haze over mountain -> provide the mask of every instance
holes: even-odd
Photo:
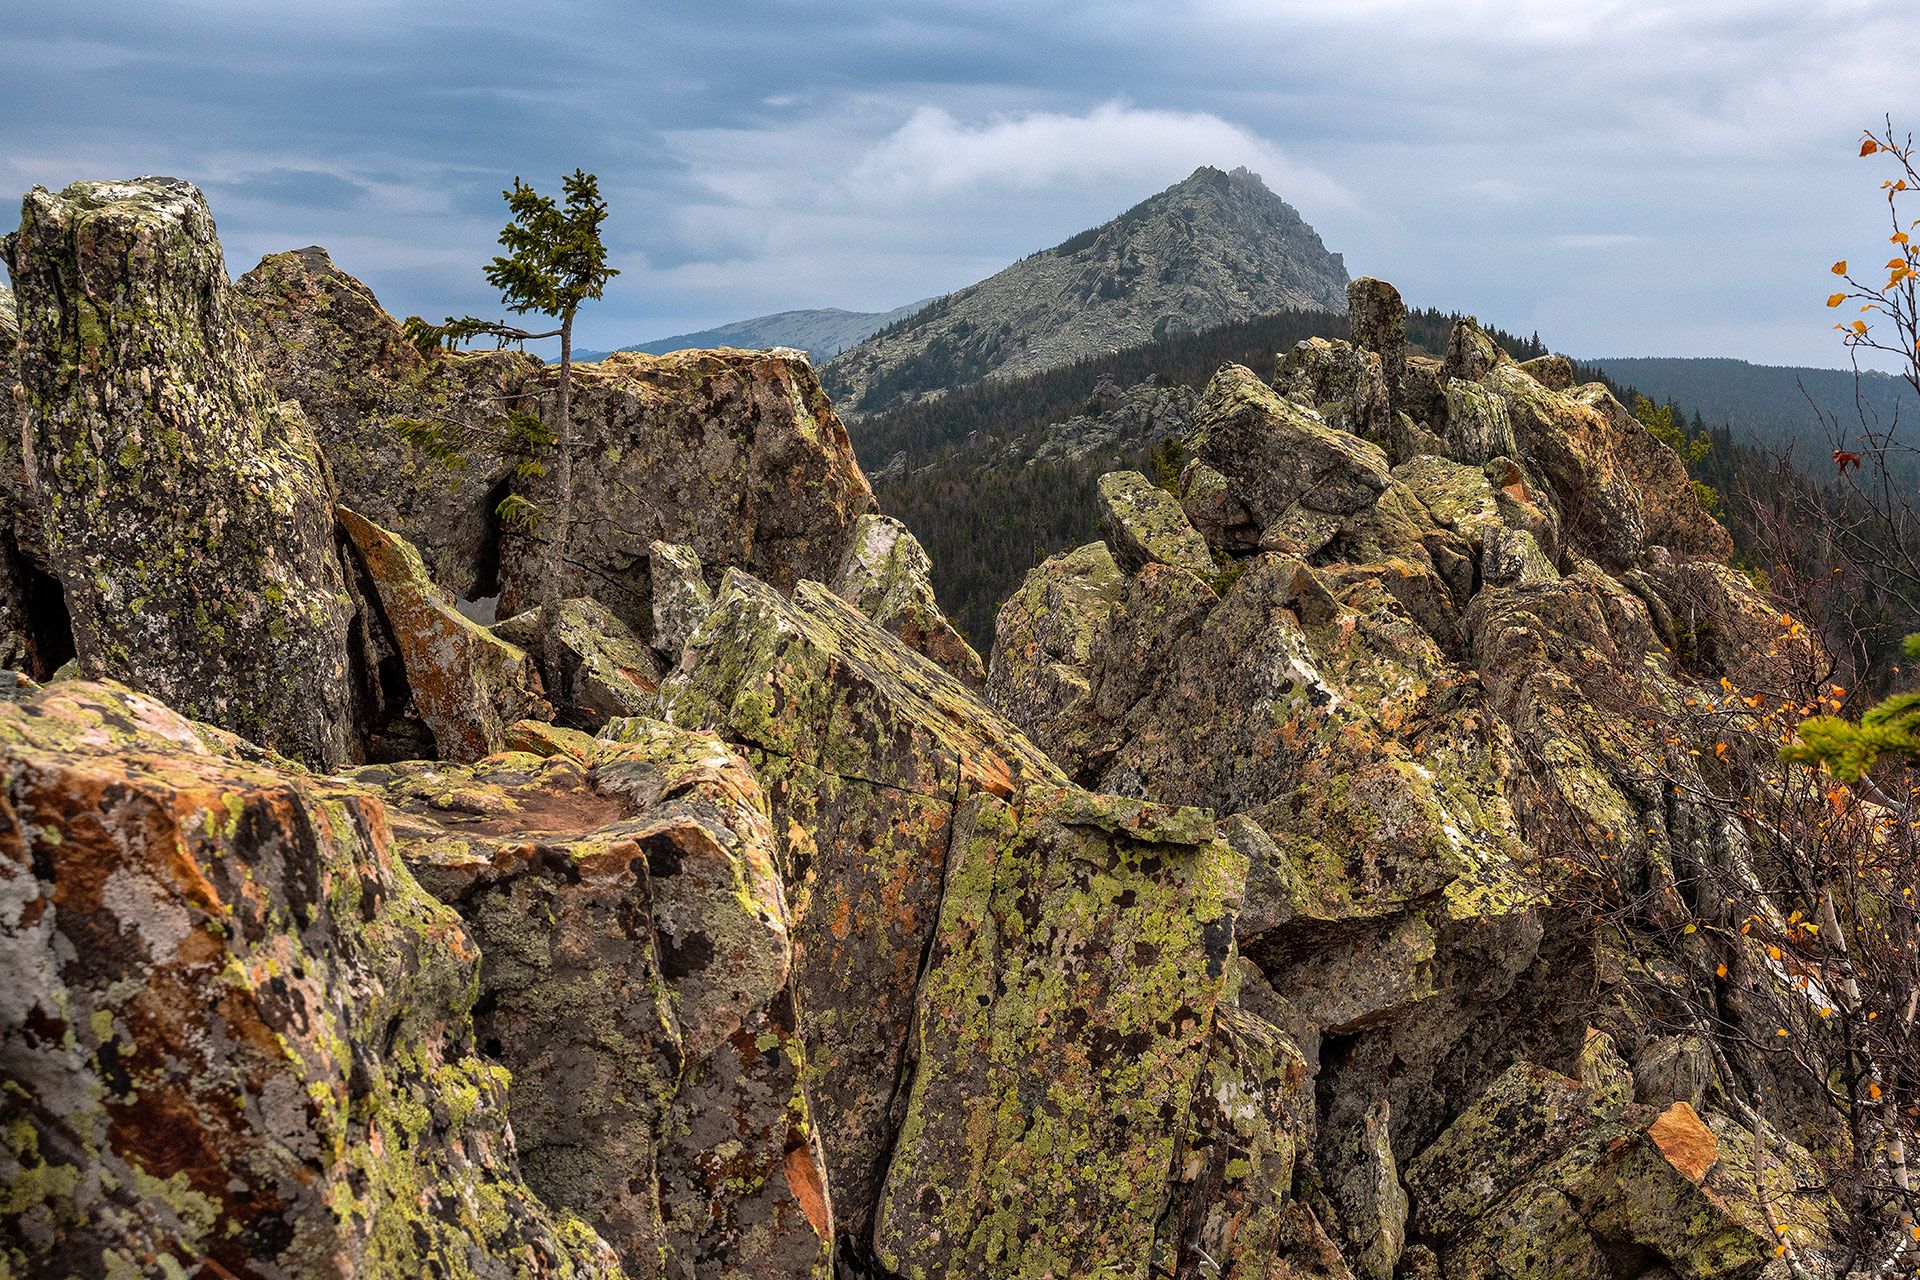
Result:
[[[806,351],[816,364],[825,362],[888,325],[907,318],[928,305],[932,299],[922,299],[887,312],[857,312],[836,308],[791,310],[723,324],[709,329],[675,335],[617,349],[662,355],[678,350],[730,347],[749,349],[788,347]],[[598,360],[610,352],[582,351],[576,357],[583,360]]]
[[[938,300],[906,321],[881,330],[828,365],[823,378],[845,412],[870,413],[992,376],[1020,376],[1054,368],[1098,353],[1292,308],[1343,309],[1347,269],[1294,208],[1243,167],[1228,172],[1204,165],[1182,181],[1110,221],[1028,257],[987,279]]]

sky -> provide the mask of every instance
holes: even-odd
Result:
[[[1115,214],[1203,165],[1251,167],[1299,210],[1354,272],[1393,280],[1412,305],[1466,311],[1575,355],[1732,355],[1769,363],[1845,364],[1824,300],[1835,258],[1878,262],[1887,232],[1879,167],[1856,156],[1861,130],[1887,116],[1920,127],[1913,0],[1154,0],[1144,3],[950,0],[568,0],[514,4],[475,0],[48,0],[13,7],[0,40],[0,199],[81,179],[163,174],[194,180],[208,195],[234,275],[269,252],[319,243],[398,315],[497,312],[482,273],[504,216],[500,193],[517,175],[547,190],[576,165],[598,173],[612,209],[606,232],[620,276],[578,322],[581,346],[614,347],[767,312],[818,306],[880,311],[963,286]]]

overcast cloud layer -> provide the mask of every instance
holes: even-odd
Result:
[[[517,174],[546,186],[577,164],[601,173],[620,278],[581,324],[583,345],[612,346],[776,310],[827,305],[875,311],[956,288],[1118,212],[1203,164],[1251,166],[1298,208],[1354,271],[1393,279],[1413,304],[1467,310],[1576,354],[1734,355],[1775,363],[1843,364],[1822,300],[1834,258],[1876,259],[1886,236],[1872,162],[1854,158],[1860,129],[1886,113],[1920,126],[1920,81],[1911,68],[1909,0],[1153,0],[1149,3],[748,0],[696,3],[369,0],[63,0],[16,6],[0,42],[0,198],[84,178],[173,173],[207,189],[236,275],[267,252],[319,242],[399,314],[486,311],[494,302],[480,274],[502,217],[498,191]]]

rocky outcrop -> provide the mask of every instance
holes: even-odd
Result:
[[[508,1117],[508,1075],[481,1054],[473,1019],[477,954],[455,915],[422,892],[398,860],[378,801],[357,788],[316,778],[118,686],[68,682],[0,709],[0,973],[0,1060],[9,1117],[0,1148],[0,1268],[13,1275],[279,1275],[357,1277],[618,1277],[614,1255],[579,1218],[545,1206],[520,1179]]]
[[[342,764],[358,753],[348,665],[349,602],[333,537],[332,501],[324,461],[298,407],[276,400],[243,334],[209,211],[196,189],[170,178],[30,191],[7,254],[19,292],[21,376],[32,448],[27,475],[83,672],[125,680],[186,711],[320,766]]]
[[[432,575],[463,600],[497,600],[498,617],[516,614],[541,599],[538,506],[545,500],[551,433],[541,426],[556,410],[557,369],[516,352],[419,354],[363,285],[337,269],[320,249],[271,256],[241,280],[246,322],[277,391],[303,405],[335,469],[344,503],[417,545]],[[650,544],[655,539],[692,548],[712,573],[737,565],[787,591],[802,578],[827,580],[847,552],[854,520],[873,505],[842,426],[806,359],[796,352],[681,351],[660,357],[624,352],[574,369],[573,418],[577,511],[565,597],[593,597],[645,637],[651,635]],[[536,512],[530,531],[500,518],[499,505],[516,498]]]
[[[1458,325],[1445,362],[1423,362],[1394,349],[1398,296],[1376,282],[1355,282],[1356,344],[1307,343],[1278,363],[1278,390],[1236,366],[1219,372],[1202,403],[1181,488],[1182,507],[1220,565],[1209,589],[1133,549],[1128,531],[1041,565],[1002,610],[989,687],[993,700],[1083,786],[1229,814],[1220,831],[1250,864],[1236,942],[1247,963],[1239,1003],[1298,1048],[1312,1098],[1285,1207],[1227,1198],[1298,1251],[1321,1225],[1354,1276],[1586,1274],[1579,1259],[1641,1255],[1687,1275],[1752,1274],[1772,1254],[1736,1197],[1612,1149],[1572,1154],[1536,1195],[1522,1154],[1476,1138],[1460,1108],[1523,1060],[1576,1072],[1597,1017],[1626,1037],[1621,1056],[1658,1061],[1660,1036],[1619,1008],[1587,914],[1557,906],[1565,882],[1542,850],[1565,848],[1570,823],[1643,876],[1652,900],[1676,901],[1689,859],[1711,858],[1710,816],[1647,781],[1652,759],[1683,774],[1714,747],[1670,710],[1763,670],[1760,650],[1784,643],[1750,584],[1725,566],[1726,535],[1694,499],[1682,467],[1599,387],[1553,389],[1513,363],[1469,321]],[[1639,1087],[1625,1074],[1589,1106],[1620,1117],[1615,1134],[1747,1132],[1723,1116],[1669,1113],[1663,1088],[1705,1096],[1682,1072],[1651,1070],[1643,1112],[1627,1102]],[[1462,1188],[1490,1214],[1455,1222],[1433,1207]],[[1454,1142],[1482,1163],[1471,1172],[1443,1153]],[[1662,622],[1677,611],[1697,622],[1685,635]],[[1393,397],[1379,390],[1387,367],[1401,370]],[[1560,364],[1533,366],[1557,382]]]
[[[855,523],[851,545],[829,584],[834,591],[861,610],[872,622],[898,637],[909,648],[921,653],[964,683],[976,688],[984,682],[984,665],[978,655],[941,612],[932,588],[932,563],[921,545],[899,521],[887,516],[864,515]]]
[[[1088,356],[1289,308],[1339,311],[1345,306],[1346,269],[1293,208],[1249,172],[1204,168],[1104,225],[1017,263],[989,279],[940,299],[845,352],[827,366],[826,379],[835,396],[857,414],[872,414],[931,392],[944,392],[986,377],[1014,377],[1066,365]]]
[[[797,1036],[786,906],[765,799],[748,766],[714,739],[651,721],[629,721],[615,741],[529,734],[519,750],[461,767],[422,762],[364,770],[357,776],[391,804],[397,848],[428,890],[461,912],[481,950],[477,1035],[519,1080],[511,1114],[527,1182],[548,1202],[577,1211],[617,1249],[630,1275],[710,1275],[770,1280],[827,1276],[832,1233],[826,1179],[806,1091],[806,1056]]]

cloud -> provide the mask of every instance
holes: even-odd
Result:
[[[1144,194],[1183,178],[1202,164],[1226,168],[1243,165],[1261,174],[1273,188],[1313,203],[1351,205],[1352,197],[1327,175],[1289,160],[1274,144],[1214,114],[1137,108],[1112,100],[1083,113],[1033,112],[968,122],[937,106],[923,106],[862,158],[852,174],[856,184],[886,195],[946,193],[962,189],[994,188],[1031,190],[1059,184],[1125,180],[1138,184]]]

